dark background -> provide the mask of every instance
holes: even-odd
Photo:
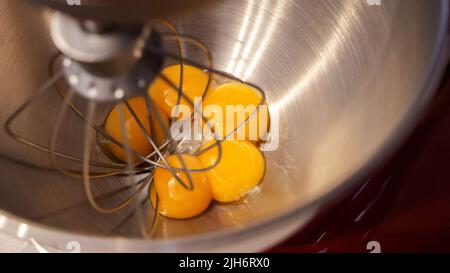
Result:
[[[441,86],[417,127],[404,144],[388,162],[364,180],[363,185],[344,201],[335,206],[320,216],[304,230],[269,251],[276,252],[369,252],[374,249],[368,246],[369,242],[376,241],[379,245],[381,252],[450,252],[450,69],[447,67]]]

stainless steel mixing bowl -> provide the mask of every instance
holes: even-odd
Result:
[[[244,251],[261,250],[284,238],[360,183],[362,177],[388,156],[406,135],[431,97],[444,63],[443,46],[446,40],[448,3],[444,0],[384,0],[379,2],[367,0],[229,0],[215,2],[207,8],[197,9],[194,13],[172,19],[183,33],[193,35],[207,44],[213,53],[216,67],[258,84],[266,91],[271,111],[280,114],[280,145],[277,150],[266,154],[268,166],[261,193],[238,205],[217,205],[198,218],[182,221],[162,219],[153,240],[140,240],[135,217],[130,217],[132,208],[110,215],[97,214],[86,201],[81,182],[61,175],[56,172],[26,167],[10,159],[18,159],[43,165],[50,165],[48,155],[24,146],[7,137],[3,131],[0,135],[0,151],[3,156],[0,160],[0,231],[25,240],[33,239],[41,245],[63,250],[68,241],[79,241],[83,251]],[[50,58],[56,51],[50,39],[47,27],[49,12],[22,1],[4,0],[0,2],[0,119],[1,123],[49,77],[47,69]],[[53,93],[41,99],[22,116],[14,126],[16,130],[44,144],[48,143],[49,132],[61,101]],[[66,119],[58,146],[63,150],[80,155],[82,148],[82,122],[73,115]],[[122,180],[97,183],[97,194],[111,192],[124,184]],[[116,203],[126,192],[103,199],[105,206]]]

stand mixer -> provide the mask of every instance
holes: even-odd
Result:
[[[49,12],[35,3],[5,1],[4,8],[21,15],[2,18],[5,24],[26,30],[4,29],[8,38],[2,45],[5,56],[17,56],[11,69],[2,68],[8,88],[17,92],[0,114],[6,130],[1,137],[4,163],[0,171],[9,178],[1,183],[0,190],[5,196],[0,204],[4,212],[0,225],[5,232],[53,249],[64,249],[66,242],[78,241],[84,251],[249,251],[262,250],[284,238],[360,183],[359,179],[386,157],[407,133],[432,94],[433,85],[438,78],[447,17],[447,1],[394,1],[375,7],[364,1],[187,1],[81,1],[79,6],[58,0],[39,1],[58,11]],[[276,151],[267,152],[267,174],[260,194],[234,206],[218,205],[200,217],[186,221],[159,219],[158,223],[146,195],[151,180],[138,177],[148,170],[105,162],[104,153],[93,145],[94,131],[101,132],[95,112],[105,111],[100,105],[143,94],[168,59],[197,66],[213,74],[239,81],[251,81],[267,100],[272,113],[279,114],[280,146]],[[179,146],[173,143],[162,148],[154,145],[155,153],[143,159],[153,166],[160,163],[151,158]],[[109,181],[97,183],[89,181],[96,175]],[[105,169],[113,169],[114,176],[105,176]],[[30,46],[35,39],[38,48]],[[82,171],[73,171],[82,164]]]

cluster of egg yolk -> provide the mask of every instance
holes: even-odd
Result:
[[[192,156],[183,154],[173,155],[166,158],[168,165],[174,168],[189,168],[190,181],[185,171],[178,171],[177,175],[185,185],[185,187],[177,180],[167,168],[157,167],[154,173],[154,182],[151,187],[150,199],[153,207],[157,209],[160,214],[170,218],[179,219],[191,218],[200,214],[207,209],[211,201],[215,200],[222,203],[228,203],[240,200],[255,188],[263,178],[265,171],[265,160],[263,155],[254,144],[248,141],[228,140],[221,143],[222,155],[218,162],[218,148],[213,142],[205,146],[215,145],[199,156]],[[216,166],[205,172],[197,171],[211,166]]]
[[[249,129],[246,124],[244,139],[227,139],[221,141],[221,156],[219,161],[219,149],[214,141],[203,143],[201,149],[205,150],[197,156],[182,154],[171,155],[165,158],[168,165],[176,169],[176,174],[183,183],[184,187],[167,167],[156,167],[154,173],[154,182],[151,187],[150,201],[160,214],[170,218],[179,219],[191,218],[200,214],[208,208],[212,200],[224,203],[228,203],[240,200],[255,188],[263,179],[266,165],[264,156],[254,144],[267,132],[269,124],[269,116],[267,112],[257,116],[258,124],[258,132],[255,137],[250,138]],[[195,97],[202,97],[206,91],[206,95],[203,102],[203,107],[213,105],[226,111],[227,105],[258,106],[262,99],[261,94],[250,86],[240,83],[227,83],[209,90],[205,90],[209,80],[207,73],[192,66],[184,65],[183,80],[183,92],[192,102]],[[123,143],[122,130],[120,123],[119,108],[124,109],[125,128],[128,138],[129,148],[144,157],[150,154],[153,150],[146,136],[122,102],[116,106],[110,113],[105,124],[106,131],[119,142]],[[178,91],[160,78],[155,80],[149,88],[149,95],[165,118],[165,122],[169,123],[168,119],[177,103]],[[147,130],[151,135],[146,105],[144,98],[135,98],[128,101]],[[216,119],[213,129],[222,133],[217,135],[223,138],[234,131],[238,134],[240,124],[235,123],[231,126],[225,126],[225,119]],[[161,73],[175,84],[179,85],[180,75],[180,65],[173,65],[164,69]],[[110,143],[111,152],[119,159],[125,162],[126,152],[120,146]],[[164,132],[159,125],[154,136],[160,143]],[[181,99],[181,104],[193,108],[185,100]],[[244,117],[248,118],[251,113],[246,112]],[[191,170],[188,175],[183,168]],[[211,119],[215,113],[205,118]],[[195,170],[209,169],[204,171]]]

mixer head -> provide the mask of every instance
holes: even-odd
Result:
[[[112,101],[142,94],[143,90],[154,78],[162,66],[162,57],[149,52],[148,47],[151,46],[157,48],[161,46],[159,35],[148,25],[140,25],[124,27],[113,27],[101,28],[97,22],[91,21],[80,22],[67,14],[54,13],[51,23],[51,33],[53,41],[66,57],[63,68],[65,74],[75,91],[89,99],[108,101]]]
[[[181,12],[185,13],[199,5],[204,5],[206,1],[202,0],[184,1],[175,0],[163,1],[134,0],[130,1],[110,0],[85,0],[81,1],[53,0],[40,0],[40,2],[60,11],[54,15],[51,21],[51,33],[54,43],[67,58],[64,68],[66,76],[78,93],[90,99],[103,100],[115,100],[138,95],[137,92],[141,92],[154,78],[160,69],[162,64],[161,57],[149,51],[147,47],[161,48],[160,38],[157,32],[151,29],[149,19],[158,16],[173,15]]]

